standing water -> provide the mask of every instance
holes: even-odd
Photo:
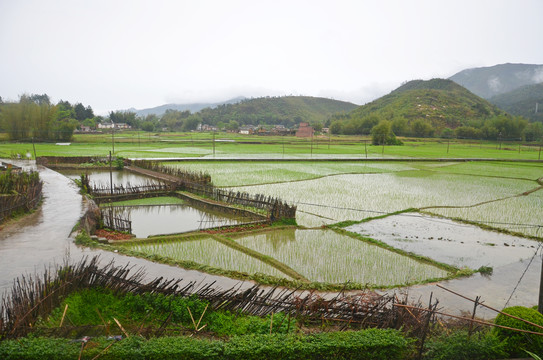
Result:
[[[146,272],[148,281],[160,276],[167,278],[178,278],[203,284],[215,281],[217,287],[227,289],[240,284],[240,281],[218,276],[209,275],[197,271],[187,270],[172,266],[154,263],[146,260],[124,256],[106,251],[86,248],[75,245],[70,237],[70,233],[86,209],[84,201],[73,181],[59,173],[41,166],[36,167],[33,162],[16,162],[3,160],[23,167],[26,171],[31,169],[39,171],[43,184],[43,203],[35,212],[22,218],[11,224],[3,225],[0,229],[0,296],[11,289],[14,280],[23,275],[42,274],[45,269],[56,264],[62,264],[68,254],[71,261],[77,261],[84,256],[91,256],[100,255],[101,260],[104,264],[114,260],[116,265],[121,266],[128,264],[133,265],[135,269],[144,268]],[[247,282],[240,287],[244,288],[253,285]]]

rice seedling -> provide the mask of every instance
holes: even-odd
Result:
[[[379,214],[390,213],[410,208],[420,208],[430,206],[467,206],[515,195],[534,188],[536,184],[530,181],[496,178],[483,178],[466,175],[439,174],[411,171],[407,177],[401,172],[390,174],[354,174],[333,176],[307,181],[244,187],[238,189],[251,193],[260,193],[272,196],[279,196],[285,201],[298,206],[298,224],[312,227],[347,220],[359,220]]]
[[[543,231],[541,221],[543,217],[543,189],[525,196],[511,198],[500,201],[467,208],[437,208],[427,209],[426,211],[432,214],[475,222],[480,222],[491,227],[523,234],[528,236],[543,237]]]
[[[250,274],[262,273],[282,278],[288,278],[288,276],[271,266],[242,252],[233,249],[217,241],[210,237],[210,238],[187,241],[170,241],[134,244],[128,246],[130,249],[147,255],[157,255],[180,261],[191,261],[199,264],[203,264],[222,269],[227,270],[243,272]]]
[[[174,166],[193,171],[202,171],[210,174],[215,185],[220,186],[235,186],[306,180],[337,174],[354,173],[385,173],[413,169],[411,165],[403,163],[375,163],[353,162],[316,162],[312,163],[306,162],[213,162],[209,163],[197,162],[183,162],[181,163],[165,163],[166,166]]]
[[[461,163],[456,163],[451,166],[433,168],[437,171],[441,171],[449,173],[466,174],[481,176],[491,176],[506,177],[522,179],[530,179],[534,180],[543,176],[543,164],[533,163],[501,162],[465,162]]]
[[[344,235],[339,234],[331,230],[283,230],[278,232],[253,235],[239,238],[237,242],[244,246],[276,259],[292,268],[311,281],[331,283],[339,283],[352,282],[382,286],[420,282],[430,278],[440,278],[448,276],[446,271],[428,264],[424,264],[413,259]]]

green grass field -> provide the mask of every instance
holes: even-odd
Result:
[[[52,143],[24,143],[3,141],[0,145],[0,157],[9,157],[18,153],[25,157],[27,153],[34,158],[34,148],[37,156],[78,156],[101,155],[106,156],[114,149],[114,154],[122,157],[155,158],[181,157],[210,158],[246,157],[280,159],[285,158],[315,159],[329,157],[352,158],[388,158],[392,157],[409,158],[473,158],[537,160],[541,158],[541,144],[527,144],[511,142],[503,143],[483,141],[469,141],[437,139],[403,139],[404,146],[373,146],[369,137],[339,136],[310,138],[253,136],[225,133],[161,133],[123,132],[115,134],[114,140],[110,134],[77,134],[69,145],[59,145]]]

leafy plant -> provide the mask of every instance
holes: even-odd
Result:
[[[521,356],[526,355],[524,351],[528,351],[536,353],[540,353],[543,349],[543,336],[531,334],[500,328],[496,328],[494,331],[497,337],[507,343],[507,349],[511,356]],[[543,315],[534,309],[520,306],[515,306],[504,309],[503,312],[537,324],[543,326]],[[542,329],[519,320],[501,314],[496,317],[495,324],[512,328],[526,330],[536,332],[543,332]]]
[[[449,334],[444,334],[438,337],[430,339],[425,345],[424,359],[441,360],[476,360],[499,359],[506,357],[505,344],[497,336],[490,332],[482,332],[476,333],[471,336],[465,331],[460,331]]]

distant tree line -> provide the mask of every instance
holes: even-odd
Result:
[[[41,95],[33,94],[31,95],[21,95],[18,102],[0,102],[0,129],[7,132],[10,140],[25,140],[34,139],[37,141],[69,141],[72,137],[74,131],[80,123],[94,118],[94,113],[90,106],[86,107],[80,103],[73,105],[66,101],[60,101],[56,104],[52,103],[48,95],[45,94]]]
[[[458,138],[473,139],[543,141],[543,124],[539,122],[528,122],[525,118],[502,113],[495,115],[485,112],[486,116],[469,119],[462,122],[434,119],[396,115],[392,112],[357,116],[352,113],[341,112],[331,115],[322,115],[318,118],[307,112],[308,108],[323,106],[322,100],[290,98],[273,98],[274,102],[268,98],[244,100],[239,104],[225,104],[212,109],[208,107],[195,114],[188,111],[168,110],[160,117],[153,114],[142,117],[131,111],[112,111],[105,117],[95,115],[93,109],[80,103],[73,104],[62,100],[54,105],[47,94],[21,95],[18,102],[5,102],[0,96],[0,130],[8,133],[9,140],[62,141],[70,141],[76,128],[86,126],[95,130],[100,123],[108,122],[129,124],[133,129],[140,129],[144,131],[195,131],[201,123],[215,126],[221,130],[237,130],[244,125],[251,125],[267,127],[280,124],[290,128],[303,121],[308,122],[318,133],[324,127],[329,127],[331,134],[360,135],[371,135],[373,144],[400,144],[396,136]]]
[[[543,140],[543,124],[539,122],[529,122],[525,118],[517,116],[499,115],[484,119],[469,120],[465,124],[455,128],[443,127],[438,127],[428,120],[420,118],[409,121],[404,117],[400,116],[389,119],[383,119],[375,115],[371,115],[360,118],[352,118],[348,115],[334,115],[329,122],[331,134],[360,135],[382,136],[384,132],[389,138],[386,143],[394,142],[395,136],[430,137],[457,138],[495,140],[511,140],[538,141]]]

